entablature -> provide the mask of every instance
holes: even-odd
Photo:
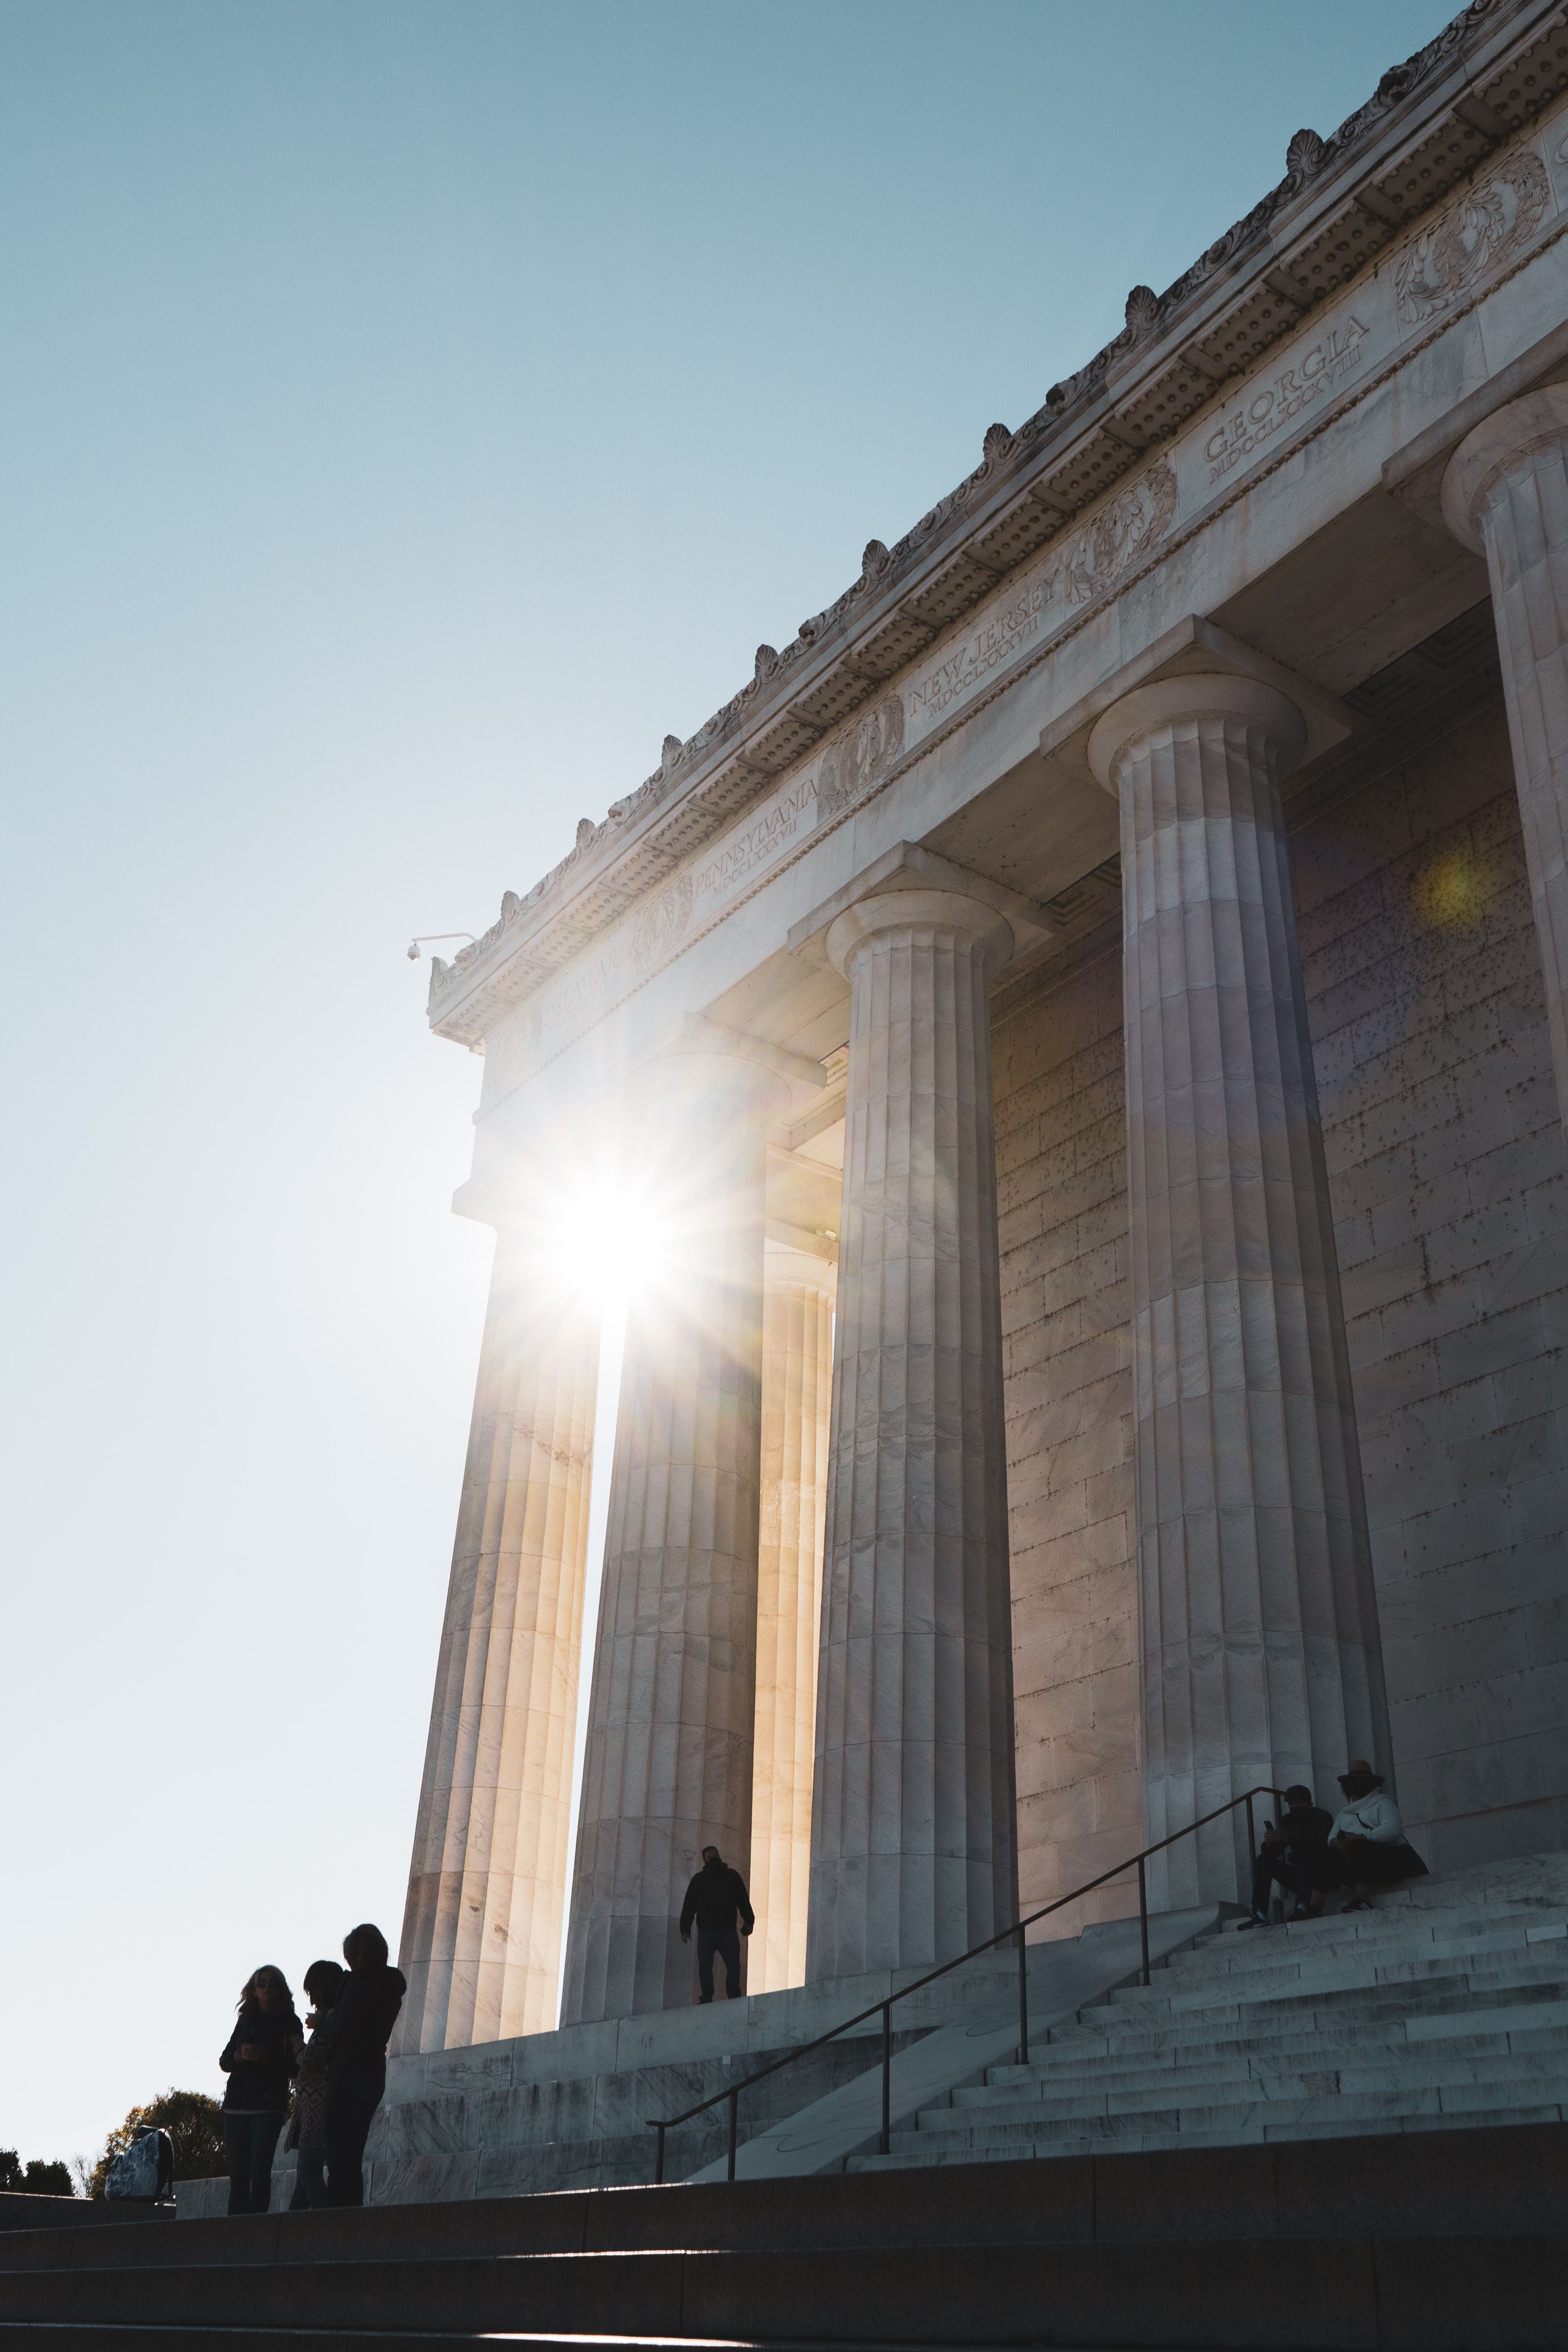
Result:
[[[488,1030],[603,937],[858,711],[871,712],[862,761],[887,763],[895,698],[877,708],[882,688],[1207,407],[1470,174],[1528,128],[1568,84],[1568,28],[1562,7],[1537,0],[1476,0],[1428,46],[1382,79],[1376,94],[1327,141],[1303,131],[1290,142],[1285,178],[1162,296],[1133,289],[1122,332],[1078,373],[1053,387],[1043,408],[1016,433],[992,425],[978,468],[891,548],[869,541],[858,579],[782,653],[760,646],[752,680],[688,741],[667,736],[660,769],[597,825],[584,818],[574,852],[524,898],[506,893],[499,921],[451,965],[433,960],[429,1018],[437,1034],[479,1049]],[[1161,492],[1155,467],[1123,518],[1112,500],[1107,529],[1149,531]]]

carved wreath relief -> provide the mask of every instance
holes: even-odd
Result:
[[[693,907],[693,876],[689,870],[647,902],[639,911],[633,925],[630,950],[633,962],[640,971],[659,961],[682,939],[691,925]]]
[[[1437,314],[1478,279],[1510,257],[1531,236],[1546,210],[1550,195],[1545,167],[1537,154],[1527,151],[1508,161],[1488,182],[1469,191],[1407,249],[1399,265],[1394,284],[1400,324],[1410,327]]]
[[[1163,539],[1175,511],[1178,494],[1176,477],[1167,463],[1158,460],[1146,474],[1121,492],[1068,548],[1060,564],[1051,572],[1048,594],[1060,581],[1067,604],[1077,605],[1117,584],[1142,554]]]
[[[847,735],[826,752],[816,782],[817,824],[832,819],[883,774],[902,751],[904,738],[904,711],[901,695],[893,695],[860,716]]]

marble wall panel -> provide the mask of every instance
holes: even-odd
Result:
[[[1324,792],[1292,827],[1300,920],[1371,1525],[1400,1799],[1416,1843],[1435,1868],[1562,1844],[1568,1825],[1568,1180],[1509,743],[1500,700],[1389,759],[1353,790]]]
[[[1020,1899],[1034,1909],[1109,1867],[1142,1843],[1139,1748],[1121,982],[1120,925],[1114,920],[994,1022],[994,1035],[1014,1633]],[[1124,1883],[1063,1909],[1042,1932],[1074,1935],[1089,1920],[1122,1916],[1136,1900]]]

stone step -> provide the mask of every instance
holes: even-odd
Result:
[[[1563,1997],[1568,1985],[1568,1954],[1552,1965],[1529,1958],[1509,1971],[1457,1969],[1411,1981],[1266,1989],[1256,1997],[1216,1998],[1177,2008],[1149,2007],[1131,2011],[1103,2005],[1084,2008],[1051,2024],[1048,2048],[1071,2046],[1075,2042],[1130,2042],[1141,2036],[1182,2034],[1202,2022],[1205,2014],[1255,2020],[1266,2029],[1271,2017],[1287,2018],[1295,2011],[1342,2014],[1380,2006],[1392,2012],[1434,2010],[1446,2001],[1489,1999],[1500,2001]]]
[[[0,2322],[0,2347],[35,2347],[68,2337],[68,2352],[170,2352],[173,2343],[183,2352],[281,2352],[308,2344],[309,2352],[477,2352],[478,2347],[517,2347],[519,2352],[693,2352],[693,2338],[678,2336],[631,2336],[493,2332],[345,2328],[300,2330],[291,2326],[180,2326],[174,2333],[163,2324],[23,2322]],[[712,2352],[763,2352],[763,2343],[735,2338]],[[773,2343],[766,2352],[821,2352],[818,2345]],[[869,2352],[869,2347],[844,2347],[841,2352]]]
[[[1533,1984],[1568,1983],[1568,1971],[1562,1950],[1555,1959],[1527,1958],[1510,1969],[1439,1962],[1428,1968],[1391,1963],[1376,1969],[1369,1965],[1310,1971],[1285,1983],[1257,1986],[1221,1984],[1169,1996],[1155,1989],[1133,1988],[1140,1999],[1123,2000],[1120,1990],[1104,2009],[1078,2011],[1078,2019],[1116,2032],[1184,2030],[1210,2018],[1226,2018],[1307,2000],[1322,2005],[1379,1992],[1417,2000],[1449,1987],[1475,1991],[1498,1990]]]
[[[1300,2297],[1281,2294],[1279,2242],[1259,2236],[1218,2238],[1211,2231],[1144,2242],[1067,2241],[1030,2243],[760,2250],[386,2262],[0,2273],[0,2326],[16,2341],[67,2333],[70,2348],[126,2341],[129,2329],[169,2346],[299,2340],[325,2344],[506,2342],[551,2347],[773,2344],[1006,2346],[1052,2341],[1083,2347],[1190,2344],[1281,2347],[1303,2343]],[[1506,2342],[1519,2352],[1555,2352],[1568,2341],[1568,2238],[1559,2231],[1494,2236],[1360,2233],[1297,2239],[1291,2259],[1311,2286],[1311,2344],[1372,2345],[1393,2340],[1379,2315],[1398,2313],[1397,2342],[1447,2352],[1500,2342],[1496,2318],[1507,2311]]]
[[[1124,2100],[1116,2094],[1039,2106],[1032,2116],[1026,2110],[988,2115],[973,2109],[926,2111],[914,2131],[901,2130],[890,2136],[893,2148],[908,2150],[920,2144],[957,2146],[1038,2145],[1058,2137],[1098,2137],[1142,2128],[1210,2131],[1234,2136],[1243,2129],[1290,2123],[1318,2123],[1342,2135],[1386,2115],[1411,2116],[1482,2111],[1497,2115],[1529,2109],[1533,2121],[1558,2119],[1568,2098],[1568,2068],[1550,2072],[1522,2061],[1514,2072],[1495,2069],[1420,2085],[1394,2080],[1384,2087],[1354,2091],[1305,2087],[1273,2097],[1253,2084],[1246,2098],[1227,2098],[1221,2085],[1194,2085],[1181,2094],[1156,2100]]]
[[[1560,2126],[1430,2130],[1384,2116],[1359,2137],[1211,2146],[1199,2129],[1056,2144],[1040,2162],[984,2149],[954,2161],[918,2149],[906,2164],[752,2184],[569,2193],[465,2204],[93,2230],[86,2227],[0,2232],[0,2345],[63,2343],[66,2352],[249,2352],[297,2343],[332,2352],[463,2352],[480,2344],[528,2344],[536,2352],[695,2352],[699,2345],[782,2352],[963,2346],[1227,2346],[1285,2352],[1310,2345],[1419,2347],[1421,2352],[1471,2352],[1498,2344],[1500,2312],[1510,2352],[1563,2352],[1568,2296],[1568,2135]],[[1313,2283],[1310,2336],[1303,2336],[1300,2297],[1279,2292],[1282,2260]]]
[[[1293,2035],[1333,2039],[1404,2032],[1461,2033],[1472,2019],[1520,2020],[1525,2031],[1534,2012],[1550,2021],[1568,1999],[1568,1981],[1556,1980],[1537,1986],[1445,1989],[1437,2000],[1418,2005],[1403,1997],[1371,1996],[1356,2002],[1306,2002],[1273,2005],[1265,2011],[1247,2008],[1203,2016],[1161,2032],[1156,2024],[1134,2034],[1105,2033],[1060,2040],[1054,2034],[1044,2049],[1032,2045],[1030,2064],[1054,2072],[1096,2063],[1132,2063],[1178,2048],[1268,2048]],[[1017,2061],[994,2060],[998,2068]]]
[[[1315,1936],[1310,1928],[1258,1928],[1244,1947],[1246,1958],[1209,1958],[1204,1967],[1165,1968],[1151,1988],[1127,1988],[1134,1999],[1147,1998],[1149,1992],[1187,1990],[1199,1984],[1257,1983],[1277,1976],[1284,1979],[1306,1967],[1405,1964],[1416,1966],[1447,1960],[1478,1966],[1507,1967],[1518,1957],[1538,1953],[1550,1958],[1550,1948],[1568,1940],[1568,1923],[1555,1923],[1507,1934],[1434,1936],[1417,1942],[1391,1937],[1331,1942]]]
[[[982,2087],[953,2095],[953,2105],[921,2109],[917,2127],[952,2129],[985,2120],[1147,2113],[1174,2107],[1226,2103],[1244,2095],[1247,2101],[1297,2101],[1309,2098],[1426,2092],[1482,2083],[1527,2085],[1541,2098],[1568,2097],[1568,2045],[1546,2058],[1532,2053],[1481,2054],[1472,2059],[1452,2056],[1409,2062],[1294,2069],[1272,2073],[1168,2070],[1163,2077],[1126,2084],[1084,2084],[1069,2095],[990,2092]]]
[[[1154,2017],[1126,2030],[1115,2027],[1106,2011],[1081,2011],[1082,2024],[1052,2027],[1049,2041],[1031,2062],[1053,2064],[1093,2057],[1132,2056],[1181,2044],[1195,2047],[1202,2042],[1266,2042],[1291,2031],[1365,2031],[1420,2019],[1433,2021],[1489,2011],[1553,2008],[1568,1997],[1568,1978],[1552,1977],[1518,1984],[1475,1986],[1461,1982],[1426,1990],[1417,2004],[1402,1990],[1369,1989],[1352,2000],[1312,1999],[1258,2007],[1228,2006],[1209,2016],[1185,2019],[1178,2024]]]
[[[1248,2087],[1262,2098],[1298,2095],[1278,2087],[1292,2084],[1300,2089],[1346,2090],[1407,2083],[1421,2086],[1471,2079],[1479,2074],[1500,2074],[1513,2066],[1539,2074],[1547,2068],[1554,2077],[1568,2066],[1568,2032],[1556,2037],[1549,2050],[1467,2049],[1427,2058],[1413,2058],[1405,2049],[1363,2052],[1351,2060],[1342,2052],[1324,2051],[1284,2067],[1237,2062],[1209,2066],[1172,2066],[1136,2076],[1079,2077],[1069,2086],[973,2087],[953,2092],[950,2107],[935,2104],[920,2111],[922,2118],[973,2114],[1007,2115],[1025,2112],[1075,2113],[1080,2101],[1108,2101],[1114,2107],[1186,2102],[1205,2087],[1225,2094]]]
[[[1414,1957],[1404,1948],[1393,1948],[1381,1955],[1361,1952],[1324,1958],[1292,1959],[1276,1969],[1235,1971],[1198,1979],[1159,1976],[1147,1987],[1136,1983],[1113,1989],[1104,2003],[1092,2004],[1121,2015],[1152,2012],[1186,2015],[1207,2005],[1257,2002],[1312,1992],[1441,1981],[1446,1977],[1521,1980],[1568,1968],[1568,1949],[1561,1938],[1509,1953],[1490,1951],[1440,1953],[1429,1946]]]
[[[1539,2054],[1568,2047],[1568,2001],[1483,2009],[1435,2019],[1396,2020],[1356,2028],[1338,2021],[1331,2031],[1303,2023],[1270,2035],[1166,2044],[1138,2055],[1111,2051],[1096,2060],[1064,2052],[1064,2063],[990,2067],[984,2084],[954,2089],[953,2104],[969,2104],[999,2095],[1034,2096],[1040,2085],[1048,2096],[1069,2092],[1075,2084],[1159,2080],[1169,2074],[1282,2071],[1288,2060],[1311,2066],[1373,2063],[1380,2053],[1395,2064],[1406,2054],[1452,2053],[1457,2058],[1505,2053],[1517,2048]]]
[[[1435,1910],[1417,1919],[1406,1914],[1382,1912],[1324,1915],[1310,1921],[1286,1920],[1265,1927],[1248,1927],[1245,1919],[1233,1921],[1197,1940],[1188,1952],[1173,1956],[1167,1964],[1173,1971],[1218,1963],[1248,1964],[1261,1944],[1290,1941],[1374,1944],[1400,1940],[1413,1944],[1426,1937],[1464,1936],[1509,1937],[1521,1931],[1560,1932],[1568,1915],[1568,1905],[1548,1904],[1510,1909],[1479,1903]]]
[[[871,2153],[850,2159],[851,2171],[892,2175],[910,2169],[951,2168],[974,2164],[1016,2166],[1029,2162],[1105,2162],[1159,2155],[1288,2150],[1320,2144],[1347,2146],[1345,2124],[1335,2122],[1282,2122],[1240,2129],[1127,2131],[1107,2136],[1038,2140],[1031,2147],[1016,2144],[931,2149],[922,2144],[885,2157]],[[1448,2142],[1456,2133],[1525,2131],[1537,2126],[1560,2132],[1559,2108],[1548,2106],[1536,2113],[1513,2109],[1403,2116],[1386,2114],[1354,2126],[1354,2142],[1428,2138]]]
[[[1448,1969],[1506,1971],[1516,1966],[1534,1962],[1564,1965],[1565,1935],[1525,1934],[1513,1938],[1436,1937],[1416,1945],[1390,1939],[1379,1944],[1364,1940],[1331,1948],[1305,1941],[1287,1947],[1280,1930],[1258,1930],[1265,1953],[1251,1963],[1158,1972],[1148,1989],[1136,1984],[1119,1989],[1110,1998],[1118,2007],[1186,1997],[1207,1990],[1229,1998],[1236,1992],[1249,1996],[1260,1988],[1310,1980],[1320,1972],[1400,1971],[1399,1979]]]

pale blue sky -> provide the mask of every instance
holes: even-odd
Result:
[[[488,1263],[489,1237],[447,1210],[464,1171],[479,1066],[426,1034],[410,932],[486,928],[506,887],[521,889],[746,679],[760,639],[780,645],[975,463],[989,423],[1016,424],[1118,328],[1131,284],[1165,285],[1279,177],[1292,131],[1330,131],[1449,13],[1432,0],[858,0],[777,6],[491,0],[0,0],[0,740],[7,990],[0,1494],[3,1870],[1,2142],[46,2158],[94,2147],[130,2104],[173,2084],[210,2088],[239,1981],[262,1959],[299,1973],[365,1915],[398,1933]]]

